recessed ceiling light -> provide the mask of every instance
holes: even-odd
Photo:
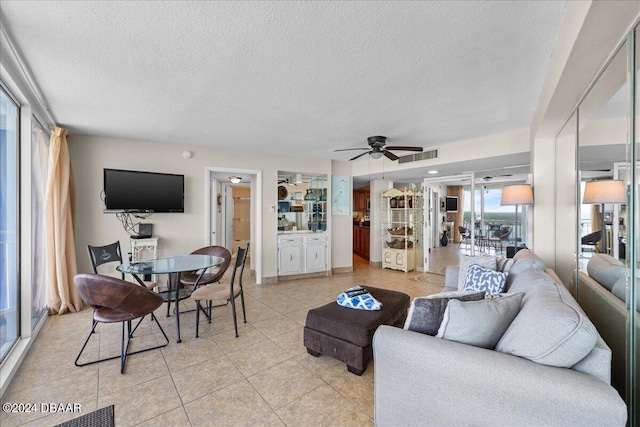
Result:
[[[428,174],[436,174],[440,171],[434,170],[430,170],[429,169]]]
[[[242,178],[237,176],[231,176],[229,178],[232,183],[237,184],[241,182]]]

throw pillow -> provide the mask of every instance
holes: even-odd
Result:
[[[463,292],[456,291],[452,292],[446,292],[428,296],[415,298],[411,304],[407,318],[403,329],[419,332],[433,336],[437,334],[439,328],[443,318],[448,302],[454,299],[462,301],[476,301],[484,298],[484,292]]]
[[[472,265],[468,267],[465,281],[464,290],[483,291],[489,295],[497,294],[503,292],[506,282],[508,273],[503,273],[477,265]]]
[[[520,310],[523,294],[501,294],[492,298],[475,301],[462,302],[457,300],[451,300],[448,304],[441,324],[436,337],[493,350],[498,342]]]
[[[370,292],[360,286],[356,286],[351,288],[350,288],[338,295],[336,302],[341,306],[354,309],[365,310],[380,310],[382,307],[382,303],[373,297]]]
[[[467,269],[469,266],[474,264],[494,270],[497,268],[496,256],[492,256],[484,254],[477,256],[465,256],[461,257],[459,265],[458,286],[458,290],[460,291],[464,290],[464,286],[466,277]]]
[[[497,262],[497,266],[496,270],[500,272],[507,273],[509,272],[514,263],[514,262],[513,258],[498,257]]]

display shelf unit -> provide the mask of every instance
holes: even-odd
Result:
[[[158,242],[159,238],[154,238],[134,239],[130,239],[131,257],[131,262],[138,262],[148,260],[153,260],[158,259]],[[158,279],[157,275],[153,274],[154,275],[144,275],[143,280],[148,281],[157,281]]]
[[[393,188],[382,194],[382,210],[381,214],[382,222],[381,226],[382,232],[382,267],[407,272],[416,269],[416,262],[422,255],[422,250],[423,241],[422,237],[423,207],[422,193],[411,189],[400,190]]]
[[[326,177],[317,177],[309,179],[307,192],[304,197],[305,211],[308,229],[312,231],[326,231],[327,227],[327,181]]]

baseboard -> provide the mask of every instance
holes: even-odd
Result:
[[[262,280],[262,284],[274,284],[278,283],[278,276],[273,276],[271,277],[263,277]]]
[[[351,266],[347,267],[344,267],[332,268],[332,273],[335,274],[352,272],[353,271],[353,267]]]
[[[369,264],[370,266],[375,267],[382,267],[382,261],[376,262],[370,261]]]
[[[311,273],[299,274],[295,275],[279,276],[277,277],[277,281],[279,282],[295,280],[310,278],[316,277],[320,277],[331,276],[332,274],[331,270],[326,271]]]

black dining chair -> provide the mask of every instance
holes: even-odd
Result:
[[[593,247],[593,250],[598,251],[598,244],[602,238],[602,230],[597,231],[593,232],[586,235],[581,238],[581,252],[584,252],[584,246],[589,246]]]
[[[458,226],[458,229],[460,236],[459,248],[465,241],[467,244],[469,248],[470,246],[471,239],[470,241],[471,235],[470,230],[465,227],[461,226]]]
[[[87,248],[92,269],[94,274],[99,274],[98,270],[100,266],[105,264],[116,263],[119,265],[123,263],[121,248],[119,240],[117,242],[102,246],[97,246],[87,245]],[[143,281],[143,283],[148,289],[152,289],[157,286],[157,282],[153,281]],[[121,273],[121,280],[126,280],[124,272]]]
[[[169,344],[169,339],[153,313],[163,302],[163,297],[139,285],[112,277],[94,274],[79,274],[74,277],[74,283],[83,301],[94,309],[92,327],[74,363],[78,367],[120,358],[120,373],[124,373],[126,362],[128,356],[164,347]],[[81,357],[99,322],[100,323],[118,323],[122,323],[121,344],[121,350],[120,355],[102,358],[87,362],[79,363]],[[129,352],[129,346],[135,330],[131,326],[132,320],[141,319],[147,315],[151,315],[151,319],[158,327],[165,339],[165,343],[136,351]]]
[[[239,337],[238,330],[235,299],[239,296],[241,299],[244,323],[246,323],[246,313],[242,279],[246,260],[249,248],[249,243],[246,248],[238,248],[235,262],[229,285],[221,283],[209,284],[194,291],[191,296],[196,302],[196,338],[199,338],[199,315],[202,310],[210,324],[212,319],[211,300],[217,300],[226,301],[231,304],[233,318],[235,330],[235,336]],[[207,301],[209,306],[206,311],[201,304],[201,301]],[[237,284],[235,280],[238,273],[238,269],[240,269]]]

